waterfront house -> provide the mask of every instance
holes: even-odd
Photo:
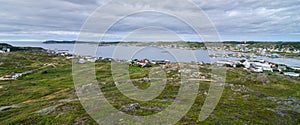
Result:
[[[278,54],[271,54],[271,58],[280,58],[280,55]]]

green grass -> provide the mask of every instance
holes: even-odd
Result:
[[[0,74],[3,75],[13,72],[21,72],[39,68],[38,64],[53,63],[58,63],[54,66],[50,66],[13,81],[0,81],[0,86],[4,87],[0,91],[0,106],[20,105],[20,108],[11,108],[4,111],[0,112],[0,124],[38,124],[42,125],[47,124],[97,124],[86,112],[79,101],[76,101],[77,97],[75,93],[74,84],[72,80],[72,64],[71,60],[67,60],[63,57],[59,57],[42,53],[18,52],[1,55],[1,62],[5,63],[0,66]],[[234,87],[226,86],[220,101],[214,111],[206,121],[198,121],[199,114],[206,98],[205,92],[209,90],[210,82],[201,82],[199,89],[199,93],[192,107],[188,112],[177,124],[300,124],[299,113],[289,110],[281,111],[286,115],[281,115],[273,111],[273,110],[287,106],[279,104],[268,99],[265,97],[274,97],[278,98],[293,97],[300,99],[300,79],[289,77],[274,73],[259,74],[253,73],[239,69],[229,69],[227,73],[226,83],[235,85]],[[178,94],[179,86],[176,84],[180,79],[174,81],[170,80],[161,94],[153,100],[147,102],[137,101],[131,99],[123,95],[117,88],[111,75],[111,61],[97,61],[95,65],[96,71],[96,77],[99,82],[100,87],[108,101],[117,109],[121,109],[125,105],[134,103],[138,103],[143,107],[153,108],[156,107],[162,110],[170,106]],[[153,67],[141,68],[133,66],[129,66],[130,79],[136,79],[148,77],[150,72]],[[152,115],[159,112],[154,110],[138,109],[137,111],[125,112],[128,114],[142,116]],[[141,89],[147,89],[151,83],[147,82],[133,82],[134,85]],[[57,106],[54,110],[48,113],[36,113],[41,110],[52,106]],[[200,68],[200,71],[208,75],[210,71],[208,64]],[[239,90],[239,84],[254,91],[243,91]],[[170,78],[172,75],[177,74],[177,71],[173,71],[166,75]],[[61,101],[66,99],[74,101]],[[13,66],[18,62],[19,66]]]

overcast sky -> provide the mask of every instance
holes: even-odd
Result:
[[[222,40],[242,40],[277,41],[300,41],[300,0],[288,0],[284,1],[278,0],[194,0],[195,3],[206,13],[208,17],[215,26]],[[99,7],[108,2],[104,0],[0,0],[0,40],[50,40],[73,40],[77,39],[82,26],[91,14]],[[130,40],[145,41],[148,39],[157,40],[178,40],[167,36],[171,35],[178,34],[184,36],[184,40],[201,41],[193,36],[194,32],[190,32],[186,26],[182,24],[174,18],[154,13],[142,13],[131,17],[121,21],[110,29],[105,40],[120,40],[119,34],[127,32],[131,32]],[[99,19],[99,23],[106,23],[104,18],[111,17],[115,17],[119,16],[116,11],[124,9],[139,8],[150,8],[154,6],[167,10],[185,13],[187,15],[191,15],[199,12],[181,4],[177,4],[172,0],[148,0],[156,4],[150,6],[135,4],[136,5],[121,4],[117,6],[111,6],[115,9],[107,13],[101,13]],[[156,27],[149,27],[145,24],[144,28],[136,29],[137,25],[141,25],[141,22],[146,22],[157,23],[170,28],[167,30],[156,25]],[[97,37],[97,32],[89,34]],[[137,32],[132,32],[134,30]]]

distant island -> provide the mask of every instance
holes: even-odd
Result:
[[[120,43],[122,42],[95,42],[81,41],[71,40],[73,41],[61,41],[53,40],[49,40],[42,43],[47,44],[73,44],[80,43],[85,44],[83,43],[88,44],[98,44],[100,46],[104,46],[115,45]]]
[[[53,40],[49,40],[42,43],[48,44],[52,44],[61,43],[65,43],[72,44],[76,43],[75,39],[74,41],[59,41]]]
[[[52,40],[48,40],[42,43],[47,44],[71,44],[80,43],[95,44],[117,44],[121,42],[93,42],[83,41],[79,41],[73,40],[69,41],[61,40],[63,41]]]

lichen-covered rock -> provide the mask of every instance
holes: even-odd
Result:
[[[135,111],[141,108],[141,105],[138,103],[134,103],[132,104],[127,105],[123,106],[122,106],[120,110],[127,112]]]

